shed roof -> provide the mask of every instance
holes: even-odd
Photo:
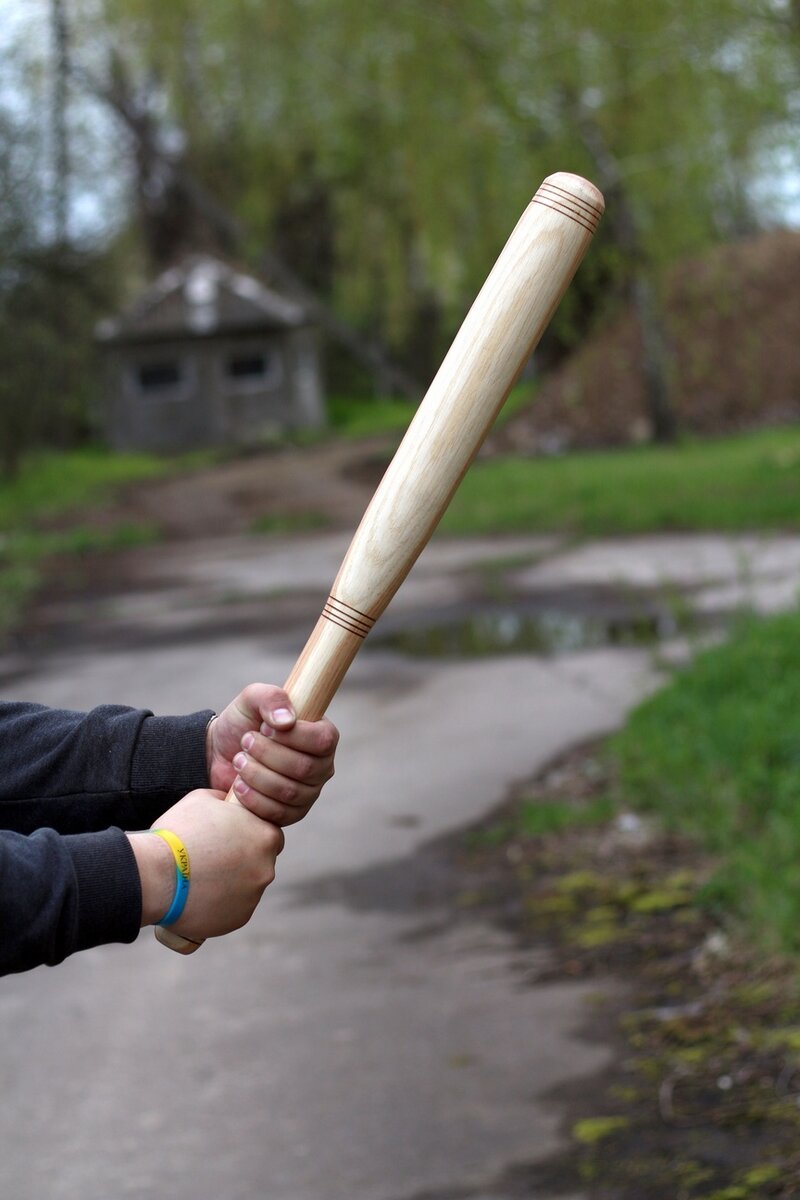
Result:
[[[106,343],[136,342],[191,337],[202,338],[225,334],[298,327],[310,323],[309,314],[300,303],[277,294],[253,276],[242,273],[222,261],[206,255],[195,255],[165,272],[127,309],[118,316],[101,322],[95,330],[97,339]]]

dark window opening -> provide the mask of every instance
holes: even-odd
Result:
[[[141,366],[138,370],[138,379],[139,387],[144,391],[163,389],[178,386],[182,381],[182,371],[179,363],[164,361]]]
[[[263,354],[252,354],[228,358],[226,366],[226,372],[229,378],[237,380],[244,380],[262,378],[267,374],[268,366],[267,356]]]

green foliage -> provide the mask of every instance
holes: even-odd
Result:
[[[769,528],[796,529],[800,523],[800,430],[790,428],[725,439],[690,442],[674,447],[643,447],[610,452],[578,453],[551,459],[499,459],[475,464],[468,473],[442,521],[441,530],[452,534],[534,531],[558,532],[583,536],[677,530],[745,530]]]
[[[668,826],[690,832],[719,857],[720,865],[704,894],[708,903],[721,903],[738,914],[762,940],[798,950],[800,942],[800,612],[762,621],[747,621],[727,645],[705,653],[662,692],[639,708],[611,746],[620,768],[622,801],[658,813]]]
[[[541,177],[561,168],[595,175],[601,166],[586,134],[587,125],[600,137],[638,217],[646,259],[654,267],[736,231],[751,221],[747,189],[755,158],[783,135],[797,74],[786,30],[791,20],[770,5],[713,0],[701,6],[666,0],[613,0],[548,6],[533,0],[501,0],[389,5],[310,0],[157,3],[151,0],[75,3],[75,40],[90,44],[111,38],[134,78],[156,93],[154,105],[182,135],[185,161],[227,207],[248,223],[257,249],[274,238],[299,263],[309,242],[318,250],[306,266],[342,315],[412,353],[419,333],[442,349]],[[589,295],[573,289],[557,319],[556,338],[568,345],[597,303],[598,291],[631,270],[609,221],[584,276]]]

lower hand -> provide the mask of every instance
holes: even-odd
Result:
[[[334,775],[334,758],[339,735],[332,723],[324,718],[317,722],[298,721],[286,691],[273,685],[254,683],[245,688],[209,725],[206,737],[206,754],[211,787],[227,791],[232,786],[240,804],[261,818],[280,826],[294,824],[305,816],[319,795],[323,785]]]
[[[274,880],[276,859],[283,847],[284,837],[280,829],[236,805],[220,803],[223,793],[208,790],[198,790],[188,794],[159,818],[152,827],[170,830],[184,843],[189,859],[191,879],[185,908],[179,920],[169,927],[177,933],[196,942],[231,932],[247,923],[266,888]],[[171,850],[164,840],[148,832],[127,834],[138,865],[142,888],[142,925],[158,923],[169,909],[175,890],[175,861]]]

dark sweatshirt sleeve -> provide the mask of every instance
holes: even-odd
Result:
[[[213,713],[207,710],[182,717],[156,717],[148,711],[118,706],[99,706],[88,713],[53,709],[29,703],[1,703],[0,708],[0,827],[27,834],[45,826],[63,833],[80,833],[117,826],[130,829],[146,828],[159,813],[190,790],[208,785],[205,757],[205,729]]]
[[[110,705],[81,713],[21,704],[0,704],[0,974],[25,970],[40,964],[56,964],[75,951],[110,942],[132,942],[138,934],[141,910],[141,888],[132,849],[122,830],[146,828],[164,810],[191,789],[208,785],[205,758],[205,729],[213,713],[206,711],[183,717],[156,717],[146,711]]]
[[[0,830],[0,975],[24,971],[43,964],[54,966],[76,951],[111,942],[133,942],[140,931],[141,887],[135,859],[127,836],[119,828],[90,834],[62,836],[48,828],[27,836]]]

